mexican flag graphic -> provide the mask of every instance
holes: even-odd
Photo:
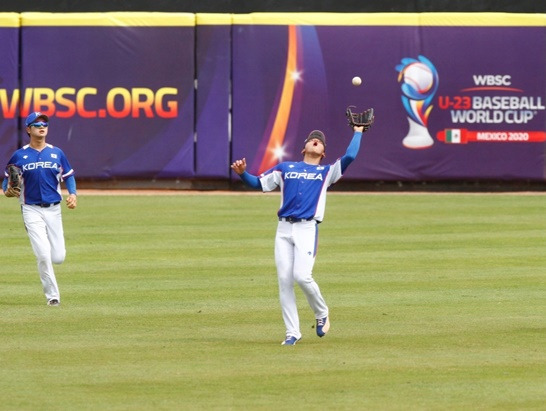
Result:
[[[445,130],[445,141],[446,143],[459,144],[462,142],[461,139],[461,129],[449,129]]]

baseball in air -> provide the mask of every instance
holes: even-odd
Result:
[[[362,79],[360,77],[356,76],[352,78],[352,84],[355,86],[360,86],[362,83]]]

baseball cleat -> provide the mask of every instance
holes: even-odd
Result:
[[[287,345],[291,346],[296,345],[296,343],[302,338],[297,338],[293,336],[286,336],[286,339],[280,344],[283,345]]]
[[[47,303],[48,306],[59,306],[60,304],[59,300],[57,299],[50,299]]]
[[[316,330],[317,336],[322,337],[329,331],[330,325],[329,316],[322,318],[316,320]]]

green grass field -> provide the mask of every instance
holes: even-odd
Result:
[[[304,339],[294,347],[281,347],[284,330],[279,307],[273,249],[279,193],[253,195],[193,194],[158,196],[97,196],[81,194],[77,210],[63,209],[68,254],[65,263],[55,268],[63,299],[60,308],[46,306],[30,245],[23,228],[19,209],[14,199],[0,198],[2,253],[0,300],[0,410],[101,410],[250,409],[262,410],[325,409],[348,410],[544,410],[546,401],[546,195],[508,194],[329,194],[325,222],[320,225],[320,244],[314,275],[331,310],[331,332],[321,340],[314,333],[314,317],[299,289],[297,293]]]

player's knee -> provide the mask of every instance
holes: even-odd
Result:
[[[46,254],[39,253],[35,254],[37,262],[40,264],[49,263],[51,260],[51,256],[47,254]]]
[[[62,250],[58,251],[52,252],[51,259],[54,264],[61,264],[64,262],[66,255],[66,250]]]
[[[313,278],[311,273],[307,272],[296,272],[294,276],[295,278],[296,283],[300,286],[304,286],[308,284],[313,282]]]

